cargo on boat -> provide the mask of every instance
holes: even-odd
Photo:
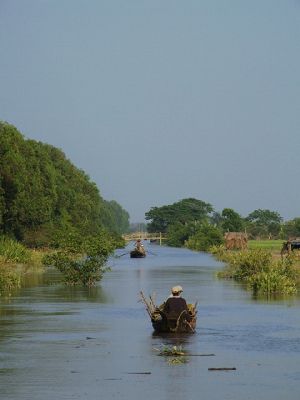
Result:
[[[193,304],[187,304],[188,308],[188,316],[185,310],[181,312],[177,319],[171,319],[166,316],[163,311],[165,303],[157,307],[154,302],[151,296],[147,300],[142,291],[140,292],[141,298],[146,307],[146,309],[151,320],[152,326],[156,333],[194,333],[196,328],[197,316],[197,303]]]
[[[197,312],[194,304],[188,304],[188,310],[190,322],[186,317],[186,312],[182,312],[177,319],[168,319],[161,310],[163,309],[163,304],[157,308],[151,315],[151,321],[154,331],[158,333],[163,332],[186,333],[194,333],[196,326],[196,316]]]

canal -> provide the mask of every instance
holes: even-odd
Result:
[[[8,298],[0,298],[0,400],[121,399],[141,400],[159,399],[250,400],[298,400],[300,391],[300,297],[291,297],[272,300],[256,299],[240,285],[235,282],[217,279],[215,275],[223,266],[207,254],[147,244],[149,255],[144,259],[130,259],[128,255],[110,259],[111,271],[106,273],[102,281],[94,288],[67,288],[59,283],[55,272],[28,275],[24,287]],[[156,293],[157,303],[161,302],[169,295],[170,287],[180,284],[184,290],[183,295],[189,303],[198,301],[198,318],[196,334],[190,335],[173,335],[161,336],[153,335],[152,327],[144,306],[139,300],[140,289],[146,294]],[[181,346],[191,354],[203,356],[190,356],[187,363],[172,366],[166,357],[157,356],[163,346]],[[229,371],[211,371],[210,368],[237,368]],[[120,255],[127,251],[123,249],[115,253]]]

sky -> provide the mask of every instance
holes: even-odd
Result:
[[[45,0],[0,0],[0,119],[16,126],[25,137],[50,144],[63,150],[72,163],[86,172],[95,183],[106,200],[116,200],[130,215],[131,222],[143,222],[146,211],[191,197],[210,203],[219,213],[224,208],[232,208],[244,217],[257,208],[277,211],[285,219],[300,217],[300,130],[300,0]]]

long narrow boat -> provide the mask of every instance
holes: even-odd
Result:
[[[148,299],[144,296],[143,292],[140,292],[141,298],[146,307],[146,309],[150,317],[153,328],[156,333],[194,333],[195,331],[197,319],[197,303],[193,304],[188,304],[188,310],[189,318],[187,318],[186,311],[182,312],[176,320],[172,319],[173,320],[168,319],[163,312],[164,303],[158,307],[155,304],[152,297]]]

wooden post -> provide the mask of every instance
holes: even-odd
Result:
[[[162,244],[162,235],[160,231],[160,239],[159,237],[160,243],[160,247]]]

